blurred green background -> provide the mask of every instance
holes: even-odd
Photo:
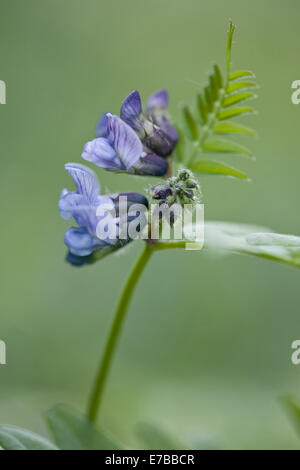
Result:
[[[159,87],[168,87],[171,98],[171,111],[176,118],[181,100],[192,103],[197,87],[194,82],[204,83],[214,59],[223,65],[226,35],[229,17],[237,24],[233,57],[233,67],[254,70],[260,85],[257,116],[244,118],[244,123],[258,129],[260,139],[244,142],[255,151],[256,163],[237,157],[226,160],[246,171],[253,181],[249,184],[220,177],[200,177],[205,197],[206,218],[268,225],[278,232],[300,234],[298,215],[300,158],[299,141],[300,107],[291,104],[291,82],[299,78],[299,26],[300,4],[294,0],[211,1],[187,0],[132,0],[109,2],[97,0],[0,0],[0,78],[7,84],[7,104],[0,107],[1,135],[1,197],[2,205],[1,242],[1,310],[0,337],[7,343],[7,366],[0,366],[0,421],[47,433],[41,414],[58,402],[67,402],[83,410],[122,285],[141,248],[139,241],[123,252],[84,269],[73,269],[64,262],[63,233],[67,226],[59,217],[57,203],[61,187],[74,187],[63,166],[68,161],[79,162],[83,144],[93,137],[94,126],[102,110],[119,113],[120,101],[136,87],[144,98]],[[300,448],[300,441],[280,405],[279,396],[288,393],[300,396],[300,366],[291,366],[291,342],[300,337],[299,306],[299,273],[296,269],[250,257],[216,258],[200,252],[168,252],[155,255],[141,281],[130,309],[106,392],[100,422],[134,448],[140,445],[135,433],[137,423],[147,421],[158,424],[188,443],[213,439],[221,448]],[[142,190],[153,180],[110,174],[98,169],[103,191]]]

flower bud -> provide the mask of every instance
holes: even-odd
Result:
[[[183,206],[185,204],[191,204],[199,202],[201,197],[201,193],[200,186],[197,180],[191,171],[186,169],[180,169],[176,175],[168,179],[165,184],[159,184],[154,186],[150,188],[149,193],[152,198],[161,202],[170,205],[177,203]]]
[[[172,194],[172,190],[166,185],[158,184],[149,189],[149,193],[152,198],[156,200],[166,200],[168,196],[171,196]]]
[[[149,122],[152,128],[150,133],[148,135],[147,131],[150,127],[148,123],[147,128],[144,127],[145,131],[145,137],[141,138],[144,145],[156,154],[164,157],[171,154],[176,144],[164,131],[163,129]]]

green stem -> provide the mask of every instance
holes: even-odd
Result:
[[[133,269],[125,285],[115,314],[108,339],[105,347],[91,395],[87,414],[88,418],[91,422],[95,422],[99,411],[107,378],[116,347],[124,321],[129,304],[138,281],[154,250],[152,245],[146,243],[145,247]]]

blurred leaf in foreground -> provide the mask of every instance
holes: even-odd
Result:
[[[71,407],[66,405],[58,405],[47,412],[47,422],[57,444],[62,450],[113,450],[123,448],[118,443],[103,431],[95,428],[86,418]]]
[[[0,447],[5,450],[59,450],[52,443],[45,438],[30,431],[24,429],[9,425],[0,425]]]
[[[299,434],[300,436],[300,403],[294,397],[288,396],[286,396],[282,398],[282,402],[291,419],[294,423],[295,427]]]
[[[140,423],[137,429],[137,433],[140,438],[146,446],[146,449],[152,450],[182,450],[187,448],[185,445],[167,433],[166,431],[155,425],[147,423]]]

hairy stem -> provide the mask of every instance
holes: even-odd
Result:
[[[138,281],[154,250],[153,245],[146,243],[145,247],[129,276],[124,287],[113,321],[99,367],[95,382],[92,390],[87,413],[88,419],[92,422],[96,421],[99,410],[101,404],[108,375],[121,331],[129,304]]]

